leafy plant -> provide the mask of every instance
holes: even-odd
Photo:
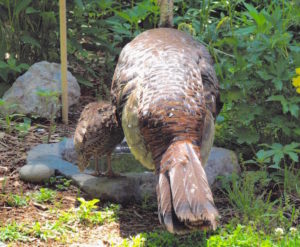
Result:
[[[56,189],[63,191],[63,190],[67,190],[70,186],[72,182],[72,181],[73,180],[62,177],[50,177],[49,181],[49,185],[54,186],[55,186]]]
[[[58,35],[57,15],[58,6],[57,2],[49,1],[47,0],[38,2],[30,0],[17,0],[15,1],[0,1],[0,27],[0,79],[8,82],[12,82],[18,74],[29,67],[29,65],[38,60],[46,59],[47,60],[54,60],[58,61],[59,48]]]
[[[0,110],[1,108],[0,115],[0,122],[3,127],[7,133],[11,133],[13,129],[13,120],[17,120],[20,117],[24,117],[24,115],[23,114],[13,113],[14,109],[16,106],[16,104],[11,104],[2,99],[0,99]]]
[[[8,206],[14,207],[18,207],[27,206],[28,204],[28,198],[27,198],[22,195],[13,194],[9,194],[7,198],[6,197],[6,202]]]
[[[39,203],[50,203],[54,201],[56,197],[56,191],[46,188],[40,188],[39,192],[35,192],[33,196],[35,201],[36,200]]]
[[[297,41],[297,25],[299,25],[299,18],[294,19],[295,13],[299,10],[299,6],[289,2],[276,2],[261,4],[255,1],[246,2],[242,1],[201,2],[197,3],[178,1],[178,7],[179,17],[175,17],[175,23],[180,26],[184,23],[190,24],[195,33],[195,38],[207,46],[216,61],[216,70],[221,86],[221,98],[225,104],[220,116],[224,120],[217,123],[217,145],[243,148],[244,154],[250,157],[251,153],[259,143],[266,143],[270,145],[275,142],[280,143],[284,146],[299,139],[299,98],[296,94],[291,82],[294,75],[294,69],[299,67],[299,45]],[[251,149],[244,147],[248,145]]]
[[[81,203],[78,209],[77,214],[79,218],[80,222],[86,223],[101,224],[104,222],[104,218],[102,216],[101,212],[97,211],[92,211],[97,208],[96,204],[100,201],[98,199],[94,199],[89,201],[87,201],[83,198],[77,198],[77,200]]]
[[[83,198],[77,198],[77,199],[80,203],[80,205],[76,213],[78,218],[81,223],[94,224],[102,224],[106,221],[109,222],[113,222],[117,220],[118,219],[119,205],[115,204],[110,204],[109,206],[105,207],[103,211],[96,211],[97,207],[96,205],[99,201],[98,199],[94,199],[89,201],[87,201]]]
[[[1,226],[0,229],[0,240],[3,241],[25,241],[29,238],[28,237],[22,230],[22,225],[15,223],[17,222],[11,222],[13,223],[8,223],[4,226]]]
[[[19,74],[25,70],[26,70],[30,67],[28,66],[30,65],[23,63],[17,65],[17,60],[11,57],[5,62],[0,60],[0,77],[5,81],[9,80],[8,79],[8,76],[11,75],[14,77],[18,74]]]
[[[46,224],[42,226],[40,222],[36,221],[37,222],[34,222],[32,226],[29,230],[29,231],[33,236],[38,238],[44,241],[48,241],[47,240],[52,238],[52,239],[56,237],[55,231],[53,231],[51,223],[50,225],[46,223]]]
[[[44,103],[44,104],[47,108],[49,113],[49,117],[48,118],[50,122],[50,124],[48,132],[47,143],[51,142],[50,141],[52,132],[55,131],[56,126],[55,124],[55,120],[56,114],[60,106],[59,103],[59,97],[60,93],[56,91],[46,90],[39,89],[39,90],[35,93],[43,99]]]
[[[259,150],[256,154],[258,160],[261,160],[266,163],[270,163],[272,160],[272,165],[268,166],[271,168],[280,169],[280,162],[283,160],[286,165],[286,161],[285,157],[287,157],[294,162],[298,162],[299,161],[298,156],[300,152],[300,143],[296,143],[294,142],[292,143],[287,145],[283,145],[279,143],[274,143],[271,145],[266,144],[262,144],[260,145],[268,148],[268,150]]]
[[[23,118],[23,123],[18,123],[13,127],[19,132],[19,136],[23,137],[27,134],[28,134],[29,131],[31,126],[31,119],[26,117]]]

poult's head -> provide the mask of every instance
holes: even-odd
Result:
[[[74,140],[75,148],[78,154],[77,162],[80,169],[84,170],[89,164],[89,159],[93,156],[101,157],[101,156],[112,152],[117,144],[121,142],[123,138],[123,133],[122,129],[119,125],[116,116],[116,108],[108,102],[103,101],[99,102],[94,102],[87,105],[82,112],[75,131]]]

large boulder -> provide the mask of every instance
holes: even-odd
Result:
[[[54,92],[61,94],[61,68],[60,64],[54,63],[50,63],[46,61],[44,61],[33,64],[26,73],[16,79],[12,86],[3,96],[3,100],[9,104],[7,105],[15,105],[15,107],[9,107],[9,113],[15,112],[25,114],[32,114],[47,118],[53,110],[57,114],[59,111],[60,101],[53,107],[51,104],[49,96],[42,96],[37,92],[44,92],[44,94]],[[68,71],[67,73],[68,89],[68,105],[70,106],[78,102],[80,95],[80,87],[75,77]],[[0,109],[2,112],[6,109]]]

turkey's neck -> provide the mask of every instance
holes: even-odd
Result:
[[[158,3],[160,7],[160,18],[159,27],[172,27],[173,25],[173,0],[159,0]]]

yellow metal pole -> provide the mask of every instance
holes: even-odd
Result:
[[[60,18],[60,43],[61,63],[61,68],[62,98],[62,118],[64,123],[68,125],[68,92],[67,71],[67,45],[66,24],[66,0],[59,0]]]

